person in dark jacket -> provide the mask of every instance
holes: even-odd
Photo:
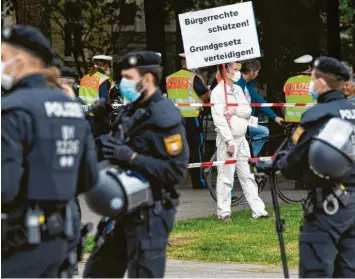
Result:
[[[114,68],[114,71],[121,71],[122,77],[120,84],[120,93],[131,103],[121,108],[114,123],[114,136],[102,138],[103,157],[112,164],[124,169],[136,172],[150,183],[152,198],[152,202],[116,221],[116,226],[112,229],[111,223],[107,223],[102,231],[98,233],[97,239],[107,236],[105,242],[97,241],[94,250],[86,264],[84,277],[99,277],[103,278],[116,277],[123,277],[127,269],[129,278],[160,278],[164,277],[168,237],[173,228],[179,195],[176,190],[175,185],[182,181],[187,171],[187,166],[189,155],[189,149],[183,124],[183,119],[178,108],[168,99],[163,97],[158,85],[161,78],[161,57],[152,51],[135,51],[125,55]],[[106,231],[111,231],[108,236]]]
[[[310,159],[313,149],[313,154],[323,159],[321,163],[316,164],[324,170],[337,170],[337,162],[327,159],[326,150],[318,150],[318,154],[314,154],[313,144],[328,124],[332,121],[337,120],[349,122],[350,133],[355,124],[354,106],[345,97],[341,91],[345,81],[349,80],[349,70],[339,61],[330,57],[320,57],[314,61],[312,73],[312,80],[309,87],[311,95],[317,100],[317,104],[304,113],[299,126],[292,135],[294,145],[285,156],[279,155],[274,163],[258,163],[257,168],[262,171],[272,168],[281,170],[286,177],[293,179],[302,177],[308,192],[308,197],[303,203],[304,218],[299,240],[299,278],[355,278],[355,169],[352,162],[347,175],[340,174],[337,178],[321,172],[319,168],[315,169]],[[343,126],[334,127],[330,137],[334,136],[335,141],[333,144],[337,149],[342,147],[339,140],[344,132]],[[354,143],[351,139],[353,148],[349,148],[353,157]],[[333,150],[329,143],[323,144]],[[343,174],[345,168],[338,168]]]
[[[72,211],[69,203],[79,194],[87,191],[94,187],[98,179],[97,161],[94,144],[89,125],[79,104],[74,101],[57,88],[49,88],[44,72],[51,64],[54,58],[54,53],[47,39],[35,28],[22,25],[15,25],[2,30],[1,55],[2,65],[1,84],[8,92],[1,97],[2,105],[1,161],[2,245],[1,276],[6,277],[26,277],[35,278],[44,277],[57,278],[61,276],[70,277],[65,261],[68,257],[68,241],[73,235]]]
[[[84,104],[84,102],[83,100],[79,98],[79,91],[80,85],[79,87],[80,81],[79,74],[74,70],[68,67],[62,67],[60,70],[61,74],[59,80],[59,81],[61,84],[65,84],[73,89],[73,90],[78,101]]]
[[[250,60],[242,63],[241,74],[242,72],[241,78],[235,83],[242,88],[248,102],[251,103],[265,103],[264,98],[259,95],[256,91],[255,86],[255,80],[258,75],[261,68],[261,63],[257,60]],[[266,126],[259,125],[256,127],[249,127],[248,129],[250,137],[255,140],[262,138],[269,137],[269,130]],[[283,118],[279,117],[275,114],[271,108],[267,107],[261,107],[260,109],[261,113],[266,115],[270,120],[275,122],[280,125],[284,122]],[[258,157],[262,148],[265,143],[267,139],[255,141],[252,144],[253,153],[254,157]],[[252,107],[252,115],[255,116],[255,107]]]

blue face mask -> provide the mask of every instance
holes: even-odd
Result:
[[[318,93],[314,91],[313,86],[314,86],[314,82],[312,80],[309,84],[309,93],[311,94],[312,98],[312,100],[317,100],[318,98]]]
[[[140,80],[129,80],[123,77],[119,85],[120,92],[124,98],[125,98],[131,103],[135,101],[140,97],[142,93],[138,91],[137,90],[137,85]]]

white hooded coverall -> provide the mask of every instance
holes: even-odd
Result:
[[[216,128],[217,136],[216,140],[217,156],[218,161],[232,160],[233,159],[237,160],[236,164],[217,166],[218,171],[216,188],[217,196],[217,217],[221,219],[231,215],[231,192],[234,181],[235,168],[237,168],[237,174],[245,197],[252,211],[252,217],[256,218],[267,215],[264,204],[258,195],[258,188],[254,176],[251,172],[250,167],[247,161],[250,157],[250,151],[248,143],[245,137],[248,125],[248,120],[251,114],[251,108],[248,103],[242,90],[239,86],[235,84],[231,87],[227,85],[227,96],[229,104],[236,103],[245,105],[234,107],[225,107],[226,102],[224,88],[224,83],[222,80],[214,89],[211,94],[211,102],[218,105],[212,106],[211,110],[214,124]],[[236,109],[236,113],[230,120],[230,128],[224,115],[226,110]],[[228,145],[234,145],[235,149],[233,157],[229,157],[227,150]]]

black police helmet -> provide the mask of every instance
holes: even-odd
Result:
[[[86,202],[89,208],[94,212],[100,215],[108,217],[113,217],[121,215],[125,210],[125,195],[118,179],[117,178],[117,174],[114,169],[104,168],[99,173],[99,179],[97,185],[88,192],[84,194]]]
[[[310,168],[316,175],[322,178],[338,180],[343,178],[350,174],[351,171],[354,164],[353,160],[354,150],[351,138],[354,128],[351,123],[339,118],[332,118],[326,125],[319,135],[314,139],[310,146],[308,156]]]
[[[149,201],[151,197],[150,192],[150,186],[137,172],[127,171],[117,168],[106,167],[101,169],[99,173],[99,180],[96,186],[88,192],[84,194],[86,202],[92,211],[100,215],[108,217],[119,217],[134,211],[136,209]],[[105,165],[104,161],[102,165]]]
[[[347,67],[337,59],[330,57],[319,57],[314,61],[313,68],[314,69],[316,69],[326,74],[331,75],[335,77],[340,80],[347,81],[349,80],[350,76],[350,72],[348,67]]]
[[[16,47],[20,47],[24,49],[33,55],[39,58],[48,66],[52,66],[55,57],[55,53],[50,43],[41,32],[39,29],[30,26],[17,24],[17,25],[8,26],[2,29],[2,42],[6,42]],[[56,62],[54,62],[55,67],[56,66]]]
[[[353,162],[347,157],[336,149],[322,141],[315,141],[310,145],[309,156],[309,163],[312,170],[316,175],[322,178],[326,178],[339,179],[344,177],[348,175],[352,168]]]
[[[65,67],[61,68],[61,77],[71,78],[77,81],[78,79],[79,81],[79,74],[74,70],[68,67]]]
[[[156,52],[144,50],[135,51],[129,52],[125,54],[121,57],[114,54],[113,61],[113,69],[114,73],[113,76],[113,80],[117,82],[121,79],[120,74],[121,70],[124,70],[132,68],[136,68],[149,69],[159,67],[161,67],[162,61],[161,54]]]

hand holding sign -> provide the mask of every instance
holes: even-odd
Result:
[[[252,2],[246,2],[244,3],[230,5],[199,11],[180,14],[179,17],[187,65],[189,69],[203,67],[253,58],[260,57],[260,50]]]

